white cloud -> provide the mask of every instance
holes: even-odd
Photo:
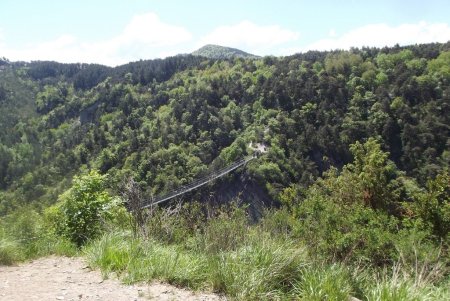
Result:
[[[336,37],[337,36],[336,32],[337,31],[333,28],[329,30],[329,35],[328,33],[329,37]]]
[[[373,46],[377,47],[392,46],[398,43],[400,45],[407,45],[419,43],[442,42],[447,42],[450,38],[450,28],[448,24],[444,23],[434,23],[420,22],[416,24],[403,24],[396,27],[392,27],[386,24],[373,24],[361,27],[350,31],[340,36],[332,36],[329,38],[319,40],[301,49],[302,51],[313,50],[349,49],[351,47]]]
[[[290,42],[295,41],[300,37],[299,33],[284,29],[277,25],[260,26],[248,21],[243,21],[235,25],[218,27],[209,34],[202,38],[198,44],[198,46],[202,46],[206,44],[216,44],[224,46],[239,48],[255,54],[268,54],[268,52],[276,51],[275,48],[280,45]]]
[[[79,62],[98,63],[110,65],[116,65],[135,60],[159,57],[162,52],[169,50],[191,40],[193,36],[185,28],[165,23],[154,13],[148,13],[146,14],[134,16],[121,33],[111,39],[92,43],[83,42],[71,35],[63,35],[54,40],[45,42],[19,50],[7,48],[5,45],[0,44],[0,53],[4,53],[4,55],[12,60],[53,60],[63,62]],[[0,33],[0,42],[1,44],[1,31]]]
[[[1,52],[4,47],[4,35],[3,30],[4,29],[0,28],[0,56],[4,55]]]
[[[289,55],[299,51],[316,50],[345,49],[352,47],[373,46],[377,47],[390,46],[397,44],[403,45],[419,43],[440,42],[446,42],[450,40],[450,27],[448,23],[431,23],[423,22],[393,26],[385,24],[373,24],[354,29],[342,34],[331,28],[327,36],[306,46],[293,47],[299,43],[300,33],[274,25],[258,25],[248,21],[243,21],[234,25],[218,27],[206,35],[194,41],[191,33],[183,27],[166,23],[153,13],[134,16],[126,26],[112,38],[96,42],[84,42],[79,37],[69,34],[60,36],[52,40],[32,45],[19,49],[15,49],[8,44],[7,32],[0,28],[0,56],[4,56],[14,61],[19,60],[53,60],[63,62],[76,62],[99,63],[113,66],[141,59],[148,59],[167,56],[185,52],[190,52],[195,45],[197,49],[206,44],[217,44],[241,49],[258,55],[276,54]]]

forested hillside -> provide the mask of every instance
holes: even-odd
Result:
[[[448,300],[450,295],[450,84],[450,43],[376,49],[372,47],[347,51],[311,52],[284,57],[214,59],[193,55],[182,55],[161,60],[140,61],[113,68],[92,64],[62,64],[54,62],[12,62],[0,58],[0,248],[0,265],[49,254],[86,254],[91,267],[99,267],[106,274],[114,272],[127,282],[160,280],[195,289],[209,289],[238,300],[371,300]],[[138,210],[140,202],[186,184],[253,152],[249,146],[252,142],[267,145],[268,151],[247,163],[238,176],[221,178],[220,183],[184,196],[183,203],[169,202],[146,211]],[[249,219],[248,198],[255,198],[270,206],[261,208],[257,218]],[[223,201],[213,202],[214,190]]]
[[[212,164],[225,164],[246,154],[248,142],[263,142],[270,146],[269,153],[260,160],[261,164],[250,166],[249,175],[260,183],[277,200],[282,189],[291,185],[305,188],[332,165],[339,168],[353,160],[348,146],[374,136],[404,176],[422,185],[450,166],[449,111],[450,52],[448,44],[430,44],[418,46],[326,52],[311,52],[280,58],[214,60],[195,56],[179,56],[162,60],[142,61],[112,68],[99,65],[63,64],[52,62],[13,63],[3,59],[0,74],[0,122],[3,130],[0,134],[0,210],[3,214],[16,207],[28,203],[51,204],[68,184],[72,176],[92,167],[111,175],[115,184],[132,175],[148,193],[158,194],[190,181],[203,173]]]

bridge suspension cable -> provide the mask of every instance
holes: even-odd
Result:
[[[140,209],[144,209],[164,202],[188,192],[207,184],[217,179],[244,165],[248,162],[256,158],[256,154],[248,157],[238,160],[227,166],[221,169],[214,171],[207,175],[188,184],[189,185],[182,186],[171,191],[164,195],[157,197],[154,199],[146,202]]]

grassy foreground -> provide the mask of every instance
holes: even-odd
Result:
[[[309,244],[296,234],[295,227],[300,227],[285,209],[266,212],[265,217],[257,224],[249,224],[245,210],[236,206],[217,208],[211,217],[198,203],[180,207],[155,210],[140,235],[134,235],[129,224],[123,222],[126,216],[104,226],[103,233],[80,249],[68,240],[52,232],[46,220],[32,210],[22,210],[2,220],[3,227],[8,222],[9,228],[2,227],[0,241],[0,264],[7,264],[31,258],[53,254],[67,255],[84,254],[93,267],[99,267],[105,276],[116,272],[125,283],[158,280],[165,281],[178,286],[213,291],[237,300],[348,300],[352,296],[362,300],[446,300],[450,297],[448,271],[444,260],[433,261],[431,252],[425,260],[419,253],[420,246],[416,246],[416,261],[410,264],[404,257],[408,255],[404,252],[395,263],[377,266],[363,260],[350,261],[334,260],[324,253],[316,253],[311,240]],[[317,230],[318,240],[322,234]]]
[[[91,265],[100,268],[105,276],[115,272],[127,283],[157,279],[176,285],[197,289],[209,290],[220,293],[237,300],[348,300],[351,296],[363,300],[446,300],[450,295],[448,287],[449,282],[443,275],[443,267],[438,264],[429,269],[421,265],[422,269],[411,272],[412,268],[399,261],[390,266],[379,268],[362,263],[350,263],[331,261],[313,253],[300,239],[295,239],[286,225],[281,225],[278,221],[287,219],[287,213],[282,211],[268,212],[263,220],[255,225],[250,225],[246,218],[244,209],[235,207],[224,209],[212,219],[205,218],[202,223],[190,224],[193,212],[190,205],[176,211],[169,209],[153,212],[152,220],[147,225],[144,236],[135,237],[128,231],[106,233],[83,249]],[[416,269],[421,263],[417,262]]]

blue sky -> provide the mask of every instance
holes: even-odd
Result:
[[[83,62],[116,65],[141,59],[148,59],[190,52],[208,43],[234,47],[260,55],[287,55],[314,49],[321,50],[367,46],[390,46],[397,43],[401,45],[434,42],[445,42],[450,40],[450,0],[409,1],[391,0],[366,1],[346,0],[336,1],[238,0],[215,1],[135,0],[123,1],[107,0],[0,0],[0,55],[13,60],[54,60],[64,62]]]

